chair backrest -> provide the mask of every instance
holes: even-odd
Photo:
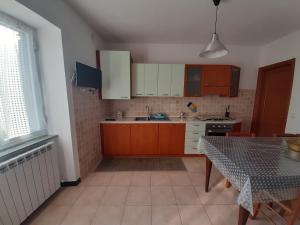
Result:
[[[281,134],[273,134],[273,137],[300,137],[300,134],[295,134],[287,133],[283,133]]]
[[[230,137],[228,136],[243,137],[255,137],[256,135],[255,133],[247,132],[228,132],[227,131],[226,136]]]

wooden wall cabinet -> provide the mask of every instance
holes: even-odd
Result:
[[[159,155],[180,155],[184,154],[185,133],[185,124],[159,124],[158,127],[158,137],[159,135],[158,143],[158,147]]]
[[[131,145],[130,150],[130,154],[133,155],[157,155],[158,153],[158,124],[131,124],[130,127],[131,134],[130,141]]]
[[[224,97],[237,97],[238,95],[239,84],[240,76],[240,68],[234,66],[228,65],[206,65],[204,66],[203,67],[203,75],[201,93],[202,96],[211,95],[218,95]]]
[[[132,64],[132,95],[135,96],[145,96],[145,64]]]
[[[185,79],[184,96],[187,97],[200,97],[201,95],[201,87],[203,72],[203,66],[201,65],[186,65],[185,68]]]
[[[145,96],[157,96],[158,92],[158,82],[157,84],[158,76],[158,68],[159,70],[158,64],[145,64]]]
[[[240,68],[230,65],[186,65],[185,74],[185,97],[197,97],[211,95],[216,95],[224,97],[237,97],[238,95],[240,75]]]

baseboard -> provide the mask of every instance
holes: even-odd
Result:
[[[81,183],[81,178],[79,178],[75,181],[65,181],[61,182],[61,186],[64,187],[75,186],[79,185],[80,181]]]

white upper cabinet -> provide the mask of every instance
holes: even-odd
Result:
[[[132,96],[145,96],[145,64],[132,64]]]
[[[158,96],[170,96],[171,94],[171,83],[172,69],[172,65],[170,64],[159,64],[158,81]]]
[[[131,94],[130,91],[130,51],[101,51],[100,57],[102,74],[102,99],[130,99]]]
[[[184,95],[184,83],[185,65],[183,64],[173,64],[172,67],[171,85],[171,96],[176,97],[183,97]]]
[[[145,96],[157,96],[158,92],[158,64],[145,64]]]

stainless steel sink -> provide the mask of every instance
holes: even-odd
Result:
[[[157,119],[151,116],[149,117],[137,117],[136,116],[135,121],[168,121],[169,119],[170,118],[161,119]]]
[[[137,117],[136,116],[135,121],[148,121],[151,119],[148,117]]]

